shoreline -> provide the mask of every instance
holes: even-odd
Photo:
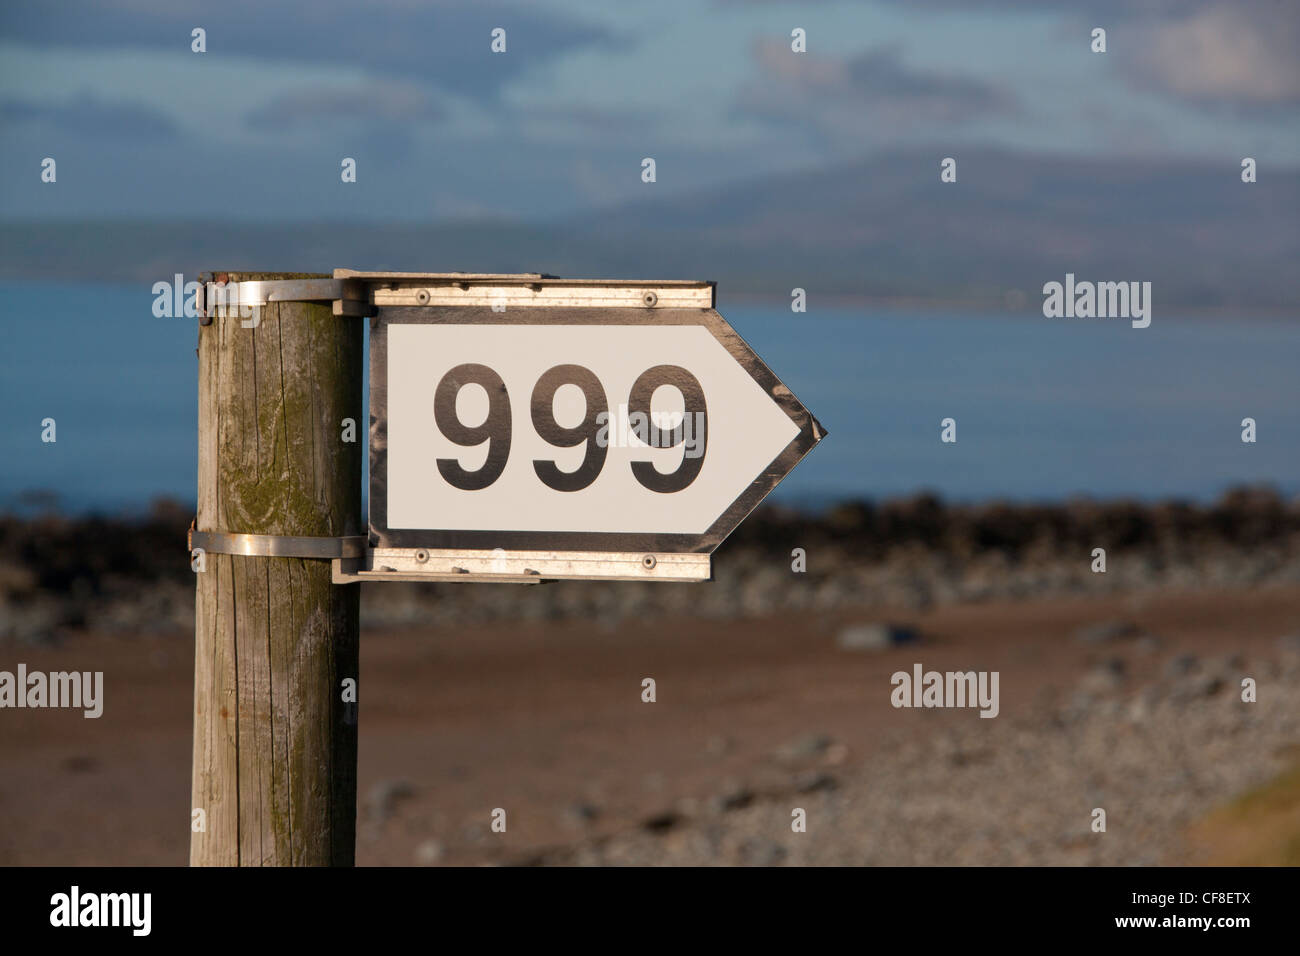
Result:
[[[1076,501],[1060,505],[948,504],[929,494],[879,502],[848,500],[814,515],[779,505],[763,505],[714,553],[712,582],[693,584],[575,581],[548,582],[521,595],[513,584],[363,583],[362,619],[367,627],[402,627],[424,621],[456,626],[501,621],[598,620],[607,626],[648,615],[691,613],[707,620],[747,619],[787,611],[813,613],[895,606],[917,610],[998,600],[1150,593],[1208,588],[1300,584],[1300,499],[1285,499],[1267,489],[1237,489],[1207,507],[1180,502]],[[193,515],[176,501],[159,501],[143,521],[52,515],[29,519],[0,515],[0,646],[48,643],[86,631],[155,632],[193,627],[194,583],[184,536]]]

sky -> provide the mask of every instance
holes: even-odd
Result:
[[[0,9],[0,219],[13,221],[93,218],[330,221],[562,220],[657,194],[682,198],[779,173],[822,168],[920,144],[950,153],[972,145],[1036,154],[1223,161],[1254,155],[1262,167],[1300,167],[1300,4],[1293,0],[1105,0],[1071,3],[1018,0],[875,0],[784,3],[761,0],[484,0],[369,0],[363,3],[322,0],[54,0]],[[44,157],[57,160],[57,189],[39,179]],[[357,182],[340,181],[343,158],[356,159]],[[641,181],[645,157],[656,159],[656,182]],[[1106,53],[1091,51],[1096,27],[1106,29]],[[206,53],[192,51],[194,28],[205,30]],[[805,30],[806,52],[791,50],[793,30]],[[491,51],[496,28],[505,30],[505,53]]]

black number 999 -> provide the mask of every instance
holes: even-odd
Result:
[[[554,460],[536,459],[531,463],[538,478],[554,491],[573,492],[589,487],[599,476],[607,458],[609,442],[597,440],[609,416],[609,402],[597,375],[581,365],[565,364],[552,367],[539,378],[533,389],[530,402],[532,424],[538,435],[554,447],[571,448],[586,443],[583,461],[575,471],[562,471]],[[444,480],[460,490],[481,490],[493,484],[505,470],[511,446],[512,426],[508,391],[501,377],[488,366],[468,362],[449,370],[437,386],[434,402],[434,422],[443,435],[457,445],[473,447],[489,443],[484,464],[476,470],[465,469],[457,458],[438,458],[435,462]],[[629,417],[646,423],[638,434],[650,447],[674,447],[685,442],[691,420],[697,437],[693,448],[686,449],[677,470],[661,474],[650,460],[631,461],[631,471],[641,485],[660,494],[681,491],[694,481],[703,466],[707,428],[707,408],[702,386],[690,372],[677,366],[657,365],[643,372],[635,381],[628,401]],[[659,428],[651,413],[651,397],[663,384],[675,387],[683,397],[683,418],[670,430]],[[572,427],[561,426],[554,417],[554,397],[563,385],[574,385],[582,391],[586,405],[583,420]],[[456,401],[462,388],[472,383],[481,386],[488,395],[488,413],[482,424],[465,426],[457,414]]]

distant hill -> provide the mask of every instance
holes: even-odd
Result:
[[[846,166],[742,182],[706,194],[658,200],[647,185],[647,200],[549,223],[258,223],[221,221],[218,209],[184,223],[73,222],[0,224],[0,277],[148,280],[215,269],[327,270],[336,267],[425,271],[539,271],[574,277],[682,277],[716,279],[726,294],[762,294],[785,299],[796,285],[822,296],[899,297],[1000,305],[1014,289],[1024,294],[1025,308],[1037,308],[1043,283],[1073,272],[1081,279],[1150,280],[1160,305],[1292,310],[1299,305],[1297,264],[1300,260],[1300,172],[1261,169],[1258,184],[1242,184],[1235,157],[1219,165],[1071,159],[992,152],[959,155],[957,183],[941,184],[937,151],[886,154]]]

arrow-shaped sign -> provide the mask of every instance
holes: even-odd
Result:
[[[716,310],[710,283],[569,282],[539,277],[492,277],[457,284],[410,281],[373,293],[378,314],[371,322],[371,409],[370,535],[372,547],[443,552],[644,553],[649,570],[656,555],[709,554],[826,433]]]

